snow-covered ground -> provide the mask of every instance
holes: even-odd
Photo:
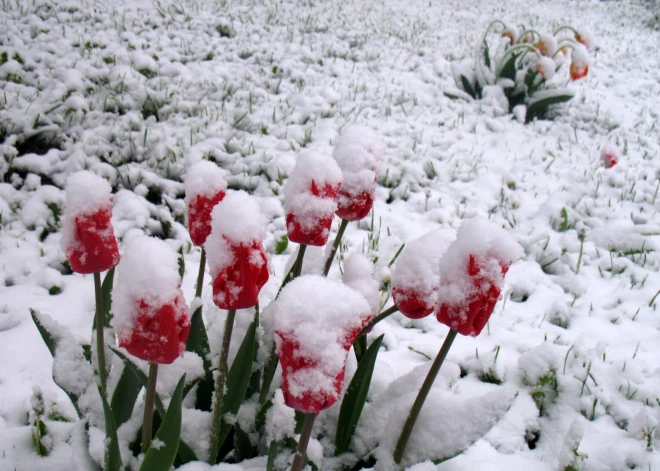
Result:
[[[460,434],[460,400],[499,390],[518,392],[513,406],[494,428],[461,456],[438,465],[420,464],[410,470],[596,470],[658,469],[660,457],[654,450],[656,428],[660,420],[659,244],[660,240],[660,32],[652,26],[653,2],[439,0],[243,1],[173,0],[128,2],[19,0],[0,4],[0,151],[0,218],[0,470],[89,469],[76,450],[82,431],[66,423],[48,422],[55,445],[48,458],[34,452],[27,419],[33,387],[40,387],[47,404],[56,400],[64,414],[74,414],[65,394],[52,382],[52,359],[29,316],[29,307],[49,314],[87,344],[94,310],[93,277],[66,273],[59,242],[66,176],[86,168],[108,179],[115,192],[113,223],[121,245],[141,232],[167,238],[174,248],[184,247],[187,271],[182,284],[187,300],[192,301],[200,251],[191,247],[185,226],[182,174],[202,157],[224,167],[229,187],[256,194],[269,223],[266,244],[272,267],[271,279],[260,294],[263,306],[274,298],[295,243],[276,256],[278,243],[286,233],[282,188],[302,148],[330,154],[342,126],[358,122],[382,136],[385,158],[372,217],[349,225],[343,256],[360,251],[375,259],[379,282],[389,278],[390,263],[402,244],[437,228],[457,229],[462,220],[479,214],[501,224],[524,248],[525,256],[510,268],[503,295],[486,329],[478,338],[457,337],[437,385],[457,403],[450,420]],[[450,63],[470,55],[492,18],[551,32],[563,24],[590,28],[598,40],[588,77],[570,84],[577,96],[557,110],[555,120],[522,124],[491,103],[451,100],[442,91],[455,88]],[[377,325],[371,336],[385,334],[367,405],[354,442],[362,452],[389,439],[382,396],[392,382],[435,356],[448,329],[431,317],[413,322],[397,314]],[[213,350],[218,351],[223,313],[213,306],[207,284],[204,297]],[[600,166],[600,150],[610,143],[621,151],[621,162],[610,170]],[[337,406],[320,415],[316,431],[331,430]],[[316,455],[332,456],[331,439],[310,444]],[[429,422],[417,432],[426,441],[442,423]],[[251,317],[239,315],[236,337],[242,335]],[[261,469],[264,460],[249,464],[217,469]],[[190,464],[185,470],[208,469],[204,464]],[[349,378],[356,365],[349,354]],[[566,71],[555,80],[569,82]],[[336,265],[329,276],[340,279]],[[323,469],[337,464],[326,458]]]

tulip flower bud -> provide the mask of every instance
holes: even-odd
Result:
[[[222,171],[214,164],[208,161],[200,161],[191,167],[185,177],[185,199],[187,210],[188,227],[191,239],[194,245],[202,247],[211,231],[211,212],[215,205],[224,199],[226,193],[227,185],[222,175]]]
[[[178,258],[176,253],[165,241],[142,236],[131,242],[117,269],[117,279],[112,294],[113,317],[112,323],[119,340],[119,345],[138,358],[155,363],[169,364],[184,353],[190,327],[188,308],[179,285]]]
[[[464,335],[477,336],[486,324],[500,295],[505,275],[513,262],[522,255],[522,248],[501,228],[490,221],[479,218],[474,218],[464,222],[458,231],[456,241],[450,245],[440,262],[440,286],[438,292],[438,308],[436,314],[437,320]]]
[[[81,171],[73,174],[67,179],[66,194],[66,207],[63,224],[61,245],[73,271],[84,274],[101,272],[116,266],[120,257],[117,243],[111,221],[111,211],[113,198],[111,194],[111,187],[107,181],[89,171]]]
[[[259,292],[269,278],[267,257],[262,242],[266,234],[267,219],[260,213],[257,201],[242,190],[228,194],[212,211],[212,230],[204,246],[207,254],[213,282],[213,302],[222,309],[231,310],[249,308],[257,305]]]
[[[287,231],[289,239],[293,242],[316,246],[322,246],[326,244],[329,236],[334,214],[337,209],[337,195],[343,180],[340,168],[333,159],[316,152],[309,151],[300,155],[284,189]]]
[[[368,215],[374,203],[376,184],[376,178],[382,156],[382,151],[377,138],[370,129],[359,126],[350,126],[343,131],[336,144],[333,155],[343,173],[344,181],[339,190],[337,215],[349,221],[361,220]]]
[[[269,310],[274,315],[276,347],[282,366],[284,399],[287,405],[303,412],[316,413],[333,405],[340,395],[344,380],[345,368],[348,351],[362,328],[373,316],[368,301],[358,292],[344,284],[316,275],[304,275],[287,284]]]

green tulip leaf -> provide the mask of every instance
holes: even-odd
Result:
[[[110,406],[108,403],[104,393],[99,387],[99,394],[102,401],[105,419],[106,436],[109,442],[106,448],[105,461],[105,471],[121,471],[123,468],[118,442],[116,426]]]
[[[191,325],[186,346],[187,351],[195,353],[202,358],[205,375],[201,380],[197,389],[196,408],[205,411],[210,411],[212,404],[212,397],[214,389],[214,383],[210,358],[210,350],[207,333],[204,324],[202,316],[202,307],[200,306],[194,312],[191,319]]]
[[[111,408],[115,424],[119,426],[130,419],[138,396],[142,388],[142,383],[128,367],[124,365],[120,378],[113,393],[111,401]]]
[[[140,468],[141,471],[170,470],[176,458],[179,448],[182,420],[182,410],[183,392],[185,384],[185,373],[179,381],[174,392],[167,411],[155,437],[146,453],[144,460]]]
[[[335,454],[339,455],[348,451],[350,441],[356,428],[366,401],[373,373],[378,352],[380,348],[384,336],[382,334],[371,344],[364,354],[352,379],[349,385],[341,405],[338,421],[335,442]]]

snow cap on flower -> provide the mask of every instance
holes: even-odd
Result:
[[[499,297],[506,272],[511,264],[523,254],[522,248],[506,231],[491,221],[476,217],[464,222],[458,230],[456,240],[449,247],[440,262],[440,285],[438,291],[438,309],[436,313],[437,319],[463,335],[476,336],[481,332],[492,312]]]
[[[257,304],[259,292],[268,279],[267,258],[262,243],[266,235],[267,220],[260,211],[256,199],[243,191],[235,191],[227,194],[223,201],[217,204],[212,211],[212,230],[204,245],[213,279],[213,299],[215,304],[222,309],[242,309],[252,307]]]
[[[435,310],[437,291],[440,281],[440,260],[455,236],[452,230],[438,229],[408,243],[398,259],[394,271],[392,282],[392,293],[394,301],[402,314],[412,319],[418,319],[428,316]]]
[[[61,246],[74,271],[80,273],[92,273],[105,271],[117,265],[119,261],[119,252],[111,221],[112,197],[110,185],[106,180],[89,171],[79,171],[68,177],[66,188],[66,207],[64,215],[61,242]]]
[[[600,157],[601,165],[606,168],[611,168],[616,165],[620,161],[621,157],[621,153],[617,147],[611,144],[606,144],[601,151]]]
[[[124,347],[133,355],[144,360],[167,365],[184,353],[190,325],[188,309],[181,288],[177,254],[167,243],[159,239],[141,236],[131,242],[117,268],[117,277],[112,293],[112,303],[113,317],[111,323],[118,337],[120,346]]]
[[[556,53],[558,45],[555,37],[551,35],[547,34],[541,34],[539,37],[539,41],[534,45],[539,51],[542,55],[546,56],[551,57]]]
[[[502,37],[506,37],[510,39],[510,44],[514,44],[517,42],[519,35],[519,30],[516,24],[509,23],[504,23],[504,29],[502,32]]]
[[[316,275],[304,275],[287,284],[271,307],[274,318],[275,340],[283,371],[283,391],[286,404],[298,410],[317,413],[333,405],[339,397],[343,383],[347,353],[361,329],[373,316],[368,302],[361,294],[344,284]]]
[[[216,165],[206,160],[202,160],[191,167],[186,174],[184,182],[185,190],[185,201],[187,210],[188,226],[192,242],[197,246],[203,245],[211,230],[211,212],[214,206],[224,198],[227,187],[222,170]]]
[[[380,307],[380,302],[381,294],[379,288],[379,283],[372,277],[374,265],[370,259],[361,253],[353,253],[345,260],[343,268],[343,283],[362,294],[369,303],[373,315],[377,314]]]
[[[590,59],[589,54],[586,48],[582,44],[577,44],[574,49],[572,55],[572,61],[569,69],[571,78],[574,81],[584,77],[588,74]]]
[[[596,46],[596,40],[595,36],[591,30],[586,27],[581,27],[577,32],[575,36],[576,41],[582,44],[586,47],[588,51],[593,51]]]
[[[327,243],[334,214],[337,209],[336,197],[343,179],[341,170],[334,159],[314,151],[307,151],[298,156],[295,167],[284,188],[286,219],[289,239],[294,242],[317,246],[322,246]]]
[[[537,63],[536,68],[539,73],[544,79],[549,80],[553,78],[555,74],[556,68],[557,67],[555,62],[551,57],[543,56],[539,58]]]
[[[370,211],[374,201],[376,185],[376,179],[382,157],[382,147],[376,134],[368,128],[362,126],[354,125],[345,128],[339,137],[332,156],[337,162],[343,173],[344,180],[339,191],[337,215],[350,221],[360,220],[365,217]]]

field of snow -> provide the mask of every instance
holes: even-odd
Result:
[[[185,253],[186,269],[182,289],[190,304],[201,252],[192,246],[184,222],[185,207],[182,177],[192,164],[206,158],[225,169],[229,189],[243,189],[256,196],[269,225],[266,243],[272,277],[259,296],[263,307],[275,298],[295,243],[280,253],[286,232],[282,189],[299,153],[306,148],[330,155],[342,127],[357,122],[381,135],[385,155],[373,214],[348,226],[339,261],[358,251],[374,260],[376,279],[385,286],[395,265],[389,265],[402,245],[436,228],[456,230],[464,219],[482,215],[507,229],[524,249],[524,256],[511,267],[500,302],[480,337],[457,337],[410,445],[426,450],[465,432],[475,413],[488,414],[490,393],[518,394],[504,418],[462,455],[437,465],[427,462],[409,467],[410,471],[499,470],[619,471],[660,469],[660,456],[655,449],[660,413],[660,212],[660,31],[654,27],[652,2],[563,0],[542,1],[446,0],[180,0],[86,1],[4,0],[0,3],[0,286],[0,470],[94,470],[85,452],[83,426],[48,420],[53,446],[49,456],[40,458],[34,450],[28,418],[34,387],[40,388],[47,404],[67,417],[75,415],[68,399],[52,380],[52,359],[29,316],[30,307],[52,316],[82,343],[89,343],[94,307],[92,275],[68,274],[59,241],[67,175],[85,168],[109,180],[114,192],[113,224],[120,244],[142,233],[161,237]],[[598,41],[587,78],[571,83],[565,70],[554,80],[575,90],[576,98],[554,110],[554,119],[522,124],[491,101],[450,100],[443,92],[454,88],[451,62],[469,56],[493,18],[550,32],[565,24],[590,28]],[[385,334],[368,400],[351,449],[363,455],[396,439],[401,416],[382,397],[397,394],[404,405],[410,404],[424,373],[413,369],[434,359],[449,329],[431,316],[414,322],[397,313],[376,326],[369,339]],[[326,433],[336,427],[338,405],[319,416],[309,454],[321,469],[341,469]],[[225,314],[212,304],[208,270],[203,300],[213,353],[218,352]],[[184,471],[265,469],[265,458],[234,465],[187,464]],[[164,395],[173,390],[180,372],[197,364],[186,357],[162,372]],[[619,147],[621,162],[608,170],[600,165],[600,150],[607,145]],[[239,312],[232,347],[233,356],[253,316]],[[91,428],[92,457],[102,457],[103,425]],[[210,418],[197,415],[190,435],[204,440]],[[357,366],[351,353],[347,373],[349,379]],[[309,249],[307,259],[320,258],[322,252]],[[341,279],[337,263],[329,277]]]

